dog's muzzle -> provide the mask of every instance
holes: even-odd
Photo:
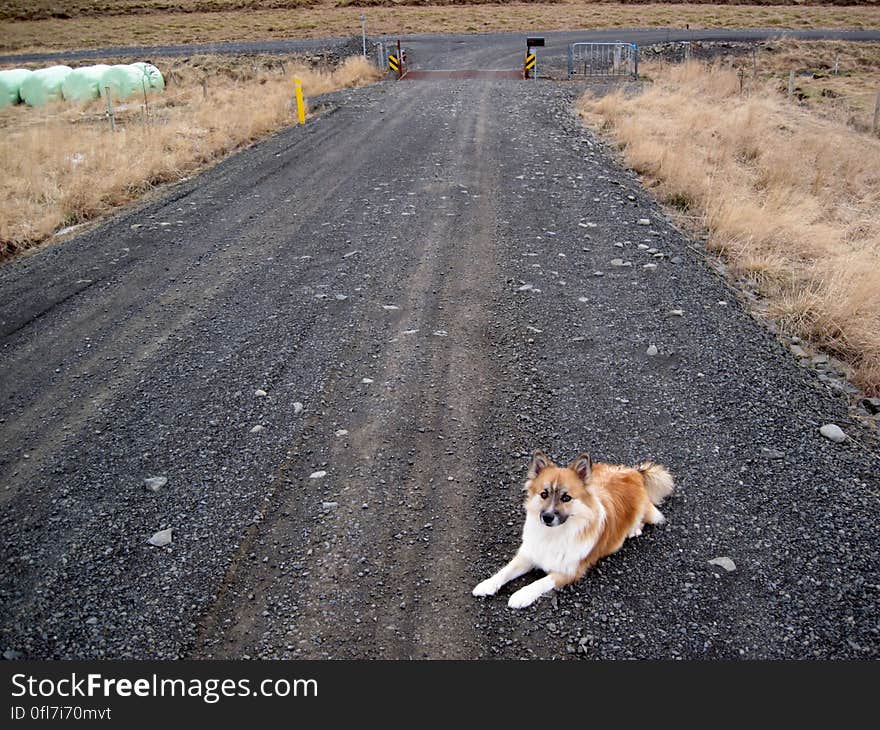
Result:
[[[567,520],[567,515],[561,515],[556,512],[543,512],[541,515],[542,522],[547,526],[555,526],[563,524]]]

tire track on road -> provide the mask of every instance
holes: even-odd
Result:
[[[487,85],[478,96],[469,92],[442,135],[433,135],[422,119],[431,109],[410,115],[404,137],[375,140],[379,148],[390,142],[421,151],[416,159],[399,161],[420,170],[411,175],[413,190],[400,189],[403,198],[429,196],[438,204],[421,207],[405,226],[389,225],[385,236],[399,238],[395,249],[408,252],[409,260],[399,262],[400,274],[384,282],[382,300],[399,309],[384,314],[382,323],[364,312],[348,345],[347,363],[378,359],[369,387],[383,389],[374,409],[355,408],[354,420],[344,412],[352,393],[341,380],[328,396],[323,428],[317,424],[307,437],[331,445],[322,452],[335,482],[333,512],[321,516],[300,551],[298,576],[285,573],[288,564],[237,576],[236,596],[254,596],[253,607],[233,598],[223,610],[233,621],[227,638],[205,636],[204,644],[217,646],[223,655],[323,657],[461,657],[484,652],[473,630],[475,609],[467,588],[475,542],[473,516],[477,496],[469,462],[479,459],[480,433],[496,376],[486,332],[497,286],[494,196],[498,187],[493,168],[469,164],[487,154],[489,109]],[[256,542],[263,546],[288,543],[298,521],[312,522],[323,498],[306,482],[302,491],[288,491]],[[430,86],[407,93],[416,109],[435,96]],[[295,606],[289,613],[270,610],[279,601]],[[333,428],[344,421],[348,435],[335,439]],[[439,174],[429,163],[442,157]],[[294,449],[300,453],[310,448],[305,441]]]

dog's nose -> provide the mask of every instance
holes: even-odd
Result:
[[[553,513],[542,513],[542,519],[545,524],[549,526],[553,523],[555,516]]]

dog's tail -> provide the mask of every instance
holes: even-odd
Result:
[[[655,505],[660,505],[672,492],[674,487],[673,482],[673,478],[666,468],[653,462],[644,462],[637,469],[642,476],[644,481],[645,489],[651,501]]]

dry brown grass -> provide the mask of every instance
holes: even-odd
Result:
[[[5,0],[0,7],[0,19],[27,20],[37,20],[49,18],[102,17],[118,15],[134,15],[156,13],[168,13],[216,12],[234,10],[277,9],[288,9],[317,4],[321,0]]]
[[[579,107],[587,120],[608,130],[619,143],[629,164],[646,178],[661,200],[677,208],[684,221],[708,233],[708,248],[726,257],[733,271],[759,289],[766,309],[789,333],[808,338],[851,365],[855,382],[870,392],[880,393],[880,140],[836,120],[820,117],[780,94],[775,83],[759,82],[740,96],[740,81],[735,70],[689,64],[652,70],[653,82],[635,97],[620,92],[598,99],[583,97]]]
[[[428,32],[474,32],[548,30],[623,27],[668,27],[715,28],[750,27],[777,28],[880,28],[880,4],[849,7],[826,6],[665,3],[637,4],[599,3],[580,0],[564,0],[558,3],[513,2],[484,5],[374,7],[367,10],[369,34],[404,34]],[[6,53],[52,49],[90,48],[121,45],[143,45],[352,35],[360,32],[361,7],[336,7],[337,0],[320,0],[313,6],[289,9],[201,12],[162,12],[125,16],[77,16],[66,19],[53,18],[30,21],[0,20],[0,50]]]
[[[111,133],[100,100],[80,109],[61,104],[39,109],[16,107],[0,110],[0,170],[0,258],[8,257],[51,236],[58,228],[92,220],[136,199],[157,185],[178,180],[295,120],[295,111],[291,105],[294,75],[301,78],[306,97],[374,82],[380,73],[360,56],[349,58],[333,71],[318,71],[288,59],[232,64],[229,59],[193,61],[180,65],[173,74],[179,82],[169,86],[164,95],[151,99],[148,119],[141,104],[135,101],[117,108],[120,130]],[[212,72],[207,98],[203,98],[201,81],[208,69]],[[229,73],[217,72],[221,66]]]
[[[99,17],[156,13],[169,13],[216,12],[230,10],[256,10],[300,8],[305,6],[320,4],[322,0],[5,0],[0,7],[0,19],[33,20],[52,18],[69,18],[87,16]],[[484,4],[509,4],[509,0],[323,0],[338,6],[438,6]],[[782,6],[803,5],[844,5],[848,6],[877,5],[879,0],[766,0],[691,0],[690,4]],[[684,4],[684,0],[581,0],[581,4]],[[531,0],[538,3],[561,2],[565,0]]]
[[[873,121],[874,104],[880,87],[880,43],[858,43],[835,41],[806,41],[783,40],[766,44],[767,53],[761,52],[759,65],[762,78],[773,79],[780,89],[786,88],[789,71],[794,70],[796,74],[795,93],[803,104],[816,112],[863,130],[869,129]],[[836,60],[838,67],[837,74],[834,70]]]

